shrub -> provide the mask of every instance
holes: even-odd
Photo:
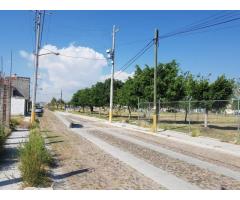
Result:
[[[47,171],[47,166],[51,163],[52,159],[51,156],[47,150],[45,146],[44,140],[40,133],[38,129],[34,129],[30,131],[29,141],[25,144],[21,146],[20,147],[19,151],[20,155],[20,170],[23,180],[24,184],[28,186],[45,186],[49,181],[46,175]]]
[[[11,118],[10,123],[10,129],[15,130],[18,125],[20,125],[20,119],[18,118]]]
[[[37,119],[36,121],[31,124],[30,124],[29,128],[32,129],[38,129],[39,127],[39,121]]]
[[[196,137],[200,136],[200,133],[199,129],[192,129],[191,135],[192,137]]]
[[[5,131],[3,126],[0,126],[0,154],[3,149],[3,146],[5,142],[6,138]]]

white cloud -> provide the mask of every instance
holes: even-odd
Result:
[[[60,89],[63,89],[63,94],[64,100],[69,100],[75,91],[81,88],[87,87],[95,83],[101,79],[102,69],[107,66],[107,62],[103,55],[90,48],[78,46],[71,44],[68,47],[60,48],[49,44],[44,46],[40,52],[40,54],[50,53],[48,50],[60,53],[60,55],[58,56],[52,54],[40,56],[39,63],[39,71],[42,79],[39,80],[39,87],[43,89],[38,96],[38,101],[46,101],[50,100],[53,96],[60,97]],[[29,53],[25,51],[20,51],[20,55],[25,59],[32,64],[34,58],[33,54]],[[73,57],[84,57],[82,58],[71,58]],[[70,56],[72,57],[66,57],[62,55]],[[89,59],[83,59],[85,58],[91,58]]]
[[[134,73],[135,72],[129,73],[122,71],[118,71],[116,72],[115,73],[115,77],[113,78],[120,80],[124,82],[125,81],[130,77],[133,77]],[[111,74],[106,74],[108,75],[104,75],[101,77],[101,81],[103,81],[111,77]]]

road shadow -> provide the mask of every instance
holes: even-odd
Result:
[[[8,140],[17,139],[27,139],[29,137],[25,136],[26,137],[19,136],[21,137],[15,136],[17,137],[11,137],[7,138]]]
[[[56,136],[58,135],[54,136],[46,136],[45,139],[57,138],[61,136]]]
[[[22,178],[12,178],[14,179],[3,180],[5,181],[0,181],[0,187],[12,184],[14,184],[18,183],[22,181]]]
[[[61,143],[65,141],[63,140],[57,140],[59,141],[54,141],[46,142],[46,145],[57,143]]]
[[[70,127],[71,128],[82,128],[84,126],[78,123],[75,123],[71,122]]]
[[[2,171],[2,169],[11,168],[11,166],[17,162],[18,162],[18,148],[16,147],[12,148],[5,148],[0,156],[0,171]]]
[[[27,143],[27,141],[23,141],[19,142],[7,142],[5,145],[6,147],[10,145],[21,145]]]
[[[88,172],[92,171],[92,169],[88,168],[84,168],[86,169],[81,169],[69,172],[62,174],[57,175],[49,174],[49,177],[53,179],[54,180],[59,180],[67,178],[73,176]]]
[[[13,131],[15,132],[22,132],[29,131],[29,129],[24,129],[22,128],[20,129],[20,128]]]

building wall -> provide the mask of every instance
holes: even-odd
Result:
[[[0,76],[0,125],[4,124],[3,123],[3,118],[4,120],[3,114],[4,116],[3,109],[3,102],[4,104],[3,100],[4,92],[4,86],[3,81]]]
[[[0,124],[5,126],[8,127],[9,127],[10,119],[10,89],[8,81],[7,81],[0,77]]]
[[[26,100],[22,98],[18,98],[12,97],[11,100],[11,115],[25,115],[26,113]]]
[[[20,96],[25,98],[26,100],[30,100],[30,78],[26,77],[22,77],[14,76],[11,79],[11,83],[12,87],[17,89],[18,93],[17,96]],[[9,77],[6,78],[9,79]],[[15,96],[14,93],[13,96]]]

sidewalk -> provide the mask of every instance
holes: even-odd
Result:
[[[17,131],[13,131],[7,140],[6,139],[5,149],[1,158],[0,169],[0,190],[15,190],[20,189],[21,183],[20,172],[18,168],[18,160],[17,153],[19,145],[27,140],[29,132],[28,130],[22,129],[18,129]]]

